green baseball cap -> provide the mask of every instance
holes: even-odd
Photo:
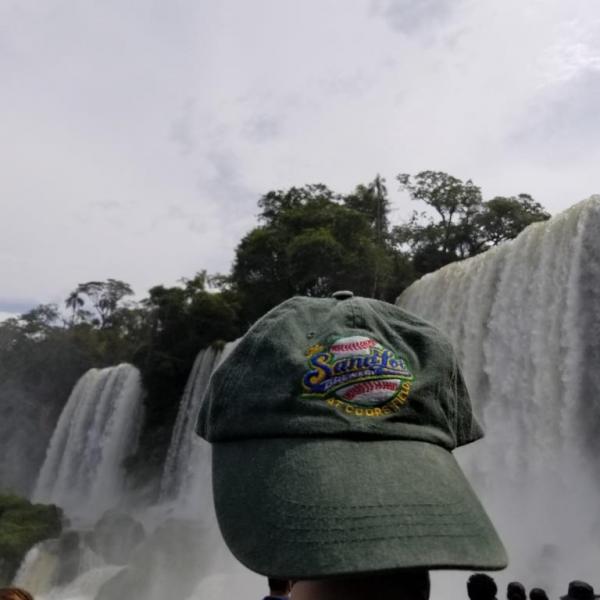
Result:
[[[214,501],[220,529],[232,553],[248,568],[264,575],[297,580],[385,572],[407,568],[493,570],[507,566],[506,552],[492,524],[452,454],[454,448],[482,438],[451,344],[430,324],[392,304],[356,296],[344,290],[328,298],[295,297],[276,307],[255,323],[213,374],[200,410],[198,433],[212,444]]]

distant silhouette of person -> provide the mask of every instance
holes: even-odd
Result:
[[[13,587],[9,588],[4,588],[0,589],[0,600],[34,600],[33,596],[28,592],[20,588]]]
[[[547,595],[545,591],[543,589],[539,588],[532,588],[529,593],[529,599],[532,600],[549,600]]]
[[[527,596],[525,588],[520,582],[515,581],[509,583],[507,587],[507,600],[527,600]]]
[[[268,578],[269,595],[264,598],[264,600],[274,600],[287,599],[289,595],[290,589],[290,584],[288,580],[279,579],[273,578]]]
[[[594,590],[592,586],[586,582],[578,580],[574,580],[569,583],[567,595],[561,596],[561,600],[593,600],[600,597],[600,596],[594,594]]]
[[[475,573],[468,578],[467,585],[467,592],[470,600],[496,600],[497,586],[493,578],[483,573]]]

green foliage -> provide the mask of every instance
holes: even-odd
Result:
[[[26,500],[12,495],[0,495],[0,586],[9,584],[26,553],[31,547],[42,540],[59,536],[62,528],[62,512],[58,507],[51,505],[32,504]]]
[[[475,220],[475,226],[483,243],[479,250],[486,249],[491,246],[496,245],[506,240],[515,238],[524,228],[535,222],[543,221],[550,218],[550,214],[546,212],[540,204],[527,194],[520,194],[516,197],[496,197],[483,203],[483,209],[477,216]]]
[[[129,461],[129,468],[146,471],[159,468],[162,463],[185,384],[199,350],[222,340],[229,341],[238,337],[241,333],[238,323],[238,307],[235,297],[228,291],[214,292],[206,289],[208,278],[206,272],[201,272],[191,279],[184,279],[182,287],[155,286],[149,292],[149,297],[142,301],[145,326],[145,338],[130,360],[141,369],[146,395],[146,421],[141,440],[139,453]]]
[[[343,198],[344,205],[349,208],[362,214],[369,220],[371,227],[379,238],[387,232],[389,225],[388,217],[389,209],[389,201],[387,195],[387,189],[384,179],[377,175],[373,182],[367,185],[360,184],[355,188],[354,192]]]
[[[121,301],[126,296],[133,295],[133,291],[127,283],[112,278],[105,281],[92,281],[78,285],[65,301],[65,305],[72,310],[72,323],[79,322],[89,322],[102,328],[110,326]],[[88,305],[92,310],[87,309]]]
[[[351,289],[357,294],[393,300],[397,293],[411,281],[405,256],[392,246],[387,216],[389,203],[383,180],[378,176],[370,185],[357,187],[353,193],[346,197],[339,196],[323,185],[313,185],[268,193],[259,201],[261,225],[252,230],[239,244],[230,280],[231,287],[239,296],[244,323],[250,323],[272,307],[293,295],[327,296],[337,289]]]
[[[414,212],[407,223],[394,228],[393,235],[395,243],[400,247],[408,246],[415,271],[419,276],[437,269],[449,263],[478,254],[503,241],[516,237],[525,227],[534,222],[548,219],[550,215],[544,211],[542,206],[526,194],[508,198],[500,197],[484,202],[479,188],[470,179],[465,182],[444,172],[424,171],[413,177],[407,174],[400,174],[397,178],[402,189],[408,192],[412,199],[424,202],[431,212]]]

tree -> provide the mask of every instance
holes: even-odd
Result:
[[[83,322],[91,317],[91,313],[85,310],[84,307],[85,302],[81,295],[81,291],[79,287],[73,290],[65,300],[65,304],[66,308],[71,310],[71,323],[72,325],[79,321],[79,322]]]
[[[542,206],[525,193],[511,198],[497,197],[487,202],[483,201],[480,189],[470,179],[465,182],[444,172],[424,171],[413,177],[407,174],[401,174],[397,177],[401,188],[409,193],[411,199],[424,202],[429,208],[429,212],[413,212],[407,224],[393,228],[394,243],[399,247],[409,247],[412,260],[416,273],[420,275],[433,271],[449,263],[480,253],[502,241],[514,238],[529,224],[549,218]]]
[[[543,207],[528,194],[520,194],[515,197],[496,197],[483,203],[483,209],[477,216],[475,222],[481,242],[481,247],[485,249],[517,236],[524,228],[535,222],[543,221],[550,218],[550,214],[545,211]]]
[[[56,304],[42,304],[21,315],[18,320],[20,321],[23,332],[28,335],[33,336],[44,336],[50,333],[54,327],[61,323],[60,315]]]
[[[406,283],[406,261],[401,251],[393,248],[387,219],[388,209],[387,191],[384,180],[378,176],[371,184],[358,186],[352,193],[345,197],[335,193],[323,185],[313,185],[281,191],[271,191],[259,200],[260,224],[243,238],[238,246],[229,282],[231,289],[239,295],[244,323],[249,323],[280,302],[294,295],[327,296],[338,289],[351,289],[357,294],[393,300]]]
[[[412,200],[422,201],[434,211],[434,216],[423,213],[413,212],[409,223],[396,229],[396,240],[407,244],[411,247],[416,270],[420,273],[432,271],[450,262],[469,256],[469,232],[472,221],[482,203],[481,191],[470,179],[465,182],[446,173],[435,171],[424,171],[417,174],[414,178],[407,174],[401,174],[397,176],[401,189],[408,191]]]
[[[388,217],[389,209],[389,203],[385,181],[380,175],[377,175],[373,182],[366,185],[360,184],[355,188],[354,192],[343,198],[343,202],[346,207],[361,213],[369,219],[371,226],[374,230],[378,239],[382,240],[388,231],[389,225]]]
[[[344,205],[365,215],[369,220],[373,231],[377,257],[375,261],[371,293],[371,297],[379,297],[382,292],[380,288],[382,272],[382,265],[386,262],[386,258],[392,258],[393,252],[390,242],[388,212],[389,214],[389,203],[385,181],[381,176],[377,175],[372,183],[365,185],[359,184],[353,193],[344,198]]]
[[[72,323],[90,321],[94,325],[103,328],[110,326],[113,322],[113,318],[123,298],[134,293],[129,284],[119,280],[109,279],[105,281],[90,281],[86,283],[79,284],[75,290],[65,300],[66,307],[72,310]],[[85,309],[89,304],[94,312]]]

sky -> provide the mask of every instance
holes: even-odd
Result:
[[[481,186],[484,198],[527,192],[554,214],[599,191],[600,151],[600,4],[595,0],[352,0],[169,0],[52,0],[0,0],[0,316],[22,312],[40,303],[61,302],[79,282],[112,278],[128,281],[141,298],[153,284],[172,285],[204,268],[211,273],[229,271],[237,243],[256,223],[257,201],[266,191],[320,182],[343,194],[381,174],[388,182],[394,222],[401,222],[418,206],[397,189],[395,175],[428,169],[445,171]]]

